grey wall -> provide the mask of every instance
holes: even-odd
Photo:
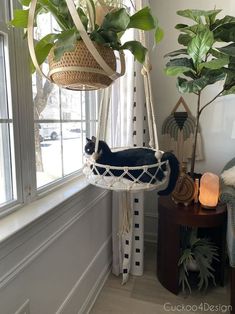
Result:
[[[165,33],[164,39],[157,48],[152,51],[151,56],[151,60],[153,68],[152,75],[154,98],[156,104],[157,116],[157,121],[159,133],[164,120],[169,114],[181,95],[179,93],[176,88],[176,79],[173,77],[168,77],[164,74],[163,70],[167,60],[164,55],[168,52],[178,49],[179,45],[177,43],[178,31],[173,28],[178,23],[186,23],[191,21],[176,15],[176,10],[190,8],[210,10],[210,9],[219,8],[223,9],[221,16],[226,14],[231,15],[235,15],[235,4],[234,0],[226,0],[222,1],[216,0],[211,1],[197,0],[183,0],[179,1],[167,0],[162,1],[158,0],[150,0],[151,7],[153,11],[158,18],[159,22]],[[221,171],[225,163],[235,155],[235,138],[232,138],[232,128],[235,127],[235,96],[226,96],[215,102],[215,104],[206,108],[201,117],[201,124],[205,155],[205,161],[198,162],[196,166],[196,170],[201,172],[210,171],[217,173]],[[221,89],[218,85],[209,87],[204,93],[203,100],[210,100]],[[183,95],[191,110],[195,114],[196,98],[192,95]]]
[[[170,0],[150,0],[151,7],[165,33],[164,40],[155,48],[151,52],[151,62],[153,69],[151,73],[152,78],[154,98],[156,107],[156,116],[158,131],[160,138],[160,149],[162,144],[161,131],[162,123],[169,114],[181,95],[176,88],[176,79],[173,77],[168,77],[164,74],[163,70],[167,61],[164,57],[165,54],[179,48],[177,43],[178,33],[173,27],[178,23],[190,22],[176,15],[176,10],[192,8],[209,10],[215,8],[224,10],[221,15],[235,15],[235,0],[226,0],[222,1],[216,0],[211,1],[197,0],[182,0],[178,1]],[[230,159],[235,156],[235,138],[232,138],[232,129],[235,128],[235,96],[226,96],[215,102],[215,104],[205,110],[201,117],[200,121],[202,132],[205,156],[205,160],[196,164],[196,171],[202,172],[211,171],[219,174],[225,163]],[[157,241],[157,199],[156,192],[147,192],[145,200],[145,240],[150,241]],[[203,97],[204,101],[209,100],[217,93],[220,87],[217,85],[207,89]],[[183,95],[191,110],[195,114],[196,99],[193,95]]]

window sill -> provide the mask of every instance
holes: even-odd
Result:
[[[80,176],[80,177],[73,180],[63,185],[63,186],[47,195],[31,203],[8,215],[4,217],[0,220],[0,243],[1,243],[19,231],[47,213],[48,212],[78,193],[81,192],[89,186],[84,176]]]

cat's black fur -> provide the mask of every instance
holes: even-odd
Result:
[[[116,152],[112,152],[106,142],[100,140],[99,142],[98,152],[99,156],[96,162],[101,164],[120,167],[134,167],[139,166],[156,164],[158,162],[155,156],[155,152],[148,148],[137,148],[127,149],[120,151]],[[179,163],[176,157],[170,152],[167,152],[162,155],[161,161],[166,161],[168,159],[171,170],[169,182],[168,187],[164,190],[157,193],[160,195],[167,195],[172,192],[175,186],[179,173]],[[92,140],[87,138],[87,143],[85,146],[85,153],[89,155],[93,154],[95,150],[95,138],[92,136]],[[157,180],[162,181],[164,177],[164,172],[167,166],[163,165],[159,170],[156,176]],[[146,173],[141,176],[142,177],[138,180],[144,183],[148,183],[152,178]],[[142,170],[130,170],[129,172],[134,178],[138,178],[142,172]],[[120,176],[123,172],[122,170],[112,170],[112,174],[116,176]],[[103,174],[105,170],[102,168],[97,168],[98,174]],[[156,168],[149,168],[148,170],[151,174],[155,174]],[[126,173],[124,177],[130,180],[134,180]],[[157,182],[153,179],[152,183]]]

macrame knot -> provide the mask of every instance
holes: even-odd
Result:
[[[161,151],[157,150],[159,151],[156,151],[155,156],[158,161],[160,161],[162,157],[162,155],[163,155]]]
[[[142,69],[141,72],[142,75],[145,76],[152,70],[152,68],[151,64],[145,64]]]

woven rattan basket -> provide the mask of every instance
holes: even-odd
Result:
[[[60,61],[56,62],[54,59],[54,53],[52,49],[48,57],[49,65],[49,76],[52,81],[57,84],[68,89],[79,90],[96,90],[102,88],[108,87],[113,81],[108,77],[92,55],[82,40],[78,41],[74,51],[69,52],[65,52]],[[95,47],[108,65],[116,72],[116,58],[114,53],[112,49],[98,44],[94,43]]]

